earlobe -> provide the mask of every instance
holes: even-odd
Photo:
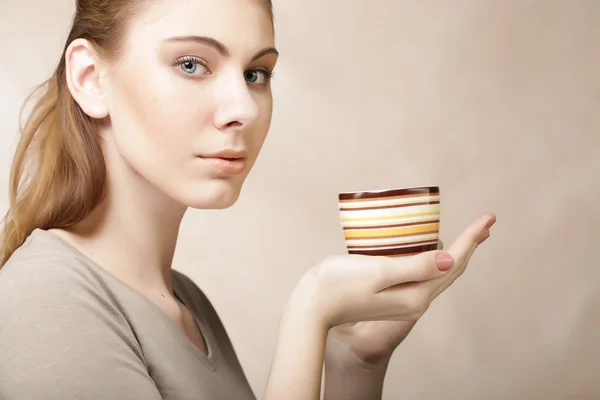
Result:
[[[65,56],[66,78],[68,87],[71,94],[84,112],[89,116],[96,119],[102,119],[108,117],[108,109],[105,103],[101,78],[101,72],[98,67],[95,53],[90,43],[84,39],[76,39],[68,46]]]

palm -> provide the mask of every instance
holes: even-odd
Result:
[[[327,357],[340,362],[340,359],[345,361],[376,365],[389,360],[393,352],[412,330],[421,315],[406,321],[369,321],[340,325],[331,329],[328,336],[326,349]],[[430,302],[442,292],[457,278],[462,274],[475,248],[489,237],[489,229],[496,221],[495,216],[487,218],[485,229],[480,233],[479,219],[468,227],[457,241],[460,245],[471,242],[474,234],[478,237],[477,244],[471,250],[466,259],[463,259],[461,265],[455,268],[455,272],[447,278],[438,278],[442,284],[431,297]],[[439,240],[438,249],[443,249],[443,243]]]
[[[386,358],[389,358],[394,350],[406,337],[415,325],[416,321],[367,321],[337,326],[331,329],[329,336],[330,346],[336,347],[343,346],[361,361],[369,363],[376,363]]]
[[[367,321],[341,325],[335,327],[331,329],[328,337],[328,347],[335,351],[349,352],[360,361],[375,364],[390,357],[393,352],[407,336],[416,324],[417,320],[409,321]],[[441,239],[438,243],[438,249],[443,249],[444,245]]]

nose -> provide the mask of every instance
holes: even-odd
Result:
[[[250,90],[243,76],[230,74],[228,75],[223,75],[217,85],[215,85],[215,98],[217,101],[217,106],[214,119],[215,126],[221,130],[232,128],[242,128],[250,125],[259,117],[259,107]]]

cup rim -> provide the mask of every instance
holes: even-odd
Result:
[[[401,188],[394,188],[370,190],[354,191],[350,191],[338,192],[338,200],[346,200],[363,198],[374,197],[374,195],[378,197],[386,197],[403,195],[421,191],[427,191],[428,193],[435,192],[439,195],[440,191],[440,185],[432,185],[430,186],[417,186]]]

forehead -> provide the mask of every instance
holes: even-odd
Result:
[[[195,35],[202,36],[209,36],[220,41],[230,48],[233,54],[236,50],[251,52],[269,46],[274,46],[274,35],[272,22],[268,7],[265,0],[162,0],[158,1],[150,1],[148,6],[135,16],[129,27],[130,46],[135,47],[135,43],[162,40],[170,37]]]

